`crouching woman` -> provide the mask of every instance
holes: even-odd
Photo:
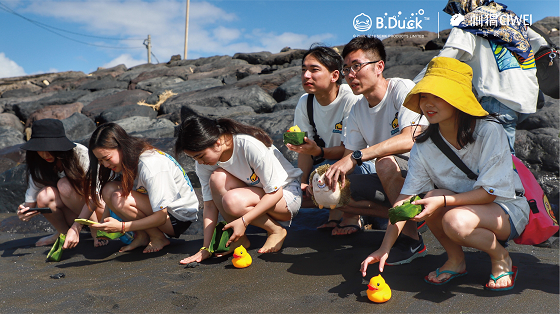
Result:
[[[93,230],[100,230],[108,232],[122,232],[135,231],[134,240],[128,245],[121,248],[121,252],[133,250],[138,247],[145,247],[143,253],[157,252],[170,243],[167,236],[177,238],[197,219],[198,201],[191,184],[182,167],[169,155],[156,149],[143,140],[128,135],[122,127],[113,123],[100,125],[93,133],[89,143],[90,166],[88,176],[88,190],[90,194],[96,193],[98,185],[101,189],[101,195],[106,204],[103,223],[90,226]],[[109,210],[113,211],[122,221],[109,217]]]

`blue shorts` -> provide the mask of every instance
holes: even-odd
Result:
[[[508,219],[510,224],[510,234],[507,240],[498,240],[498,241],[504,248],[508,246],[508,242],[513,239],[518,237],[519,236],[516,230],[513,222],[507,211],[499,204],[502,209],[508,215]]]

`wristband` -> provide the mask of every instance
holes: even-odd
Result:
[[[241,216],[242,221],[245,227],[247,228],[248,225],[245,221],[243,216]]]
[[[316,159],[323,158],[324,156],[324,151],[323,147],[319,146],[319,147],[321,151],[319,155],[315,156],[314,155],[314,159]]]
[[[123,220],[122,225],[122,232],[120,233],[125,234],[125,223]]]
[[[209,252],[211,254],[212,254],[208,248],[203,246],[203,247],[200,248],[199,251],[204,251],[202,250]]]
[[[443,195],[444,199],[444,207],[447,207],[446,201],[446,197],[447,196]]]

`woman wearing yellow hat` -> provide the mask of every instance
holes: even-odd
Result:
[[[430,62],[425,77],[410,91],[403,106],[426,116],[431,125],[415,139],[409,162],[409,172],[395,206],[399,205],[414,195],[426,193],[424,198],[412,203],[425,206],[423,211],[412,219],[416,221],[425,220],[432,232],[447,252],[448,259],[442,266],[426,276],[424,281],[436,285],[446,284],[452,279],[467,274],[465,258],[462,247],[473,247],[490,255],[492,267],[489,281],[485,288],[491,290],[508,290],[513,288],[517,272],[505,247],[507,242],[522,233],[527,223],[529,215],[528,203],[523,195],[523,187],[519,178],[514,172],[507,137],[502,127],[480,105],[472,92],[472,69],[467,65],[453,58],[437,57]],[[400,233],[405,221],[389,225],[381,247],[362,262],[361,271],[365,277],[368,264],[379,262],[379,270],[382,271],[390,249]],[[439,134],[443,140],[443,144],[449,147],[475,175],[470,178],[451,161],[434,143],[432,134]]]

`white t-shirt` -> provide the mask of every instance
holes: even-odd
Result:
[[[172,156],[158,150],[147,150],[140,155],[138,167],[138,173],[134,183],[133,190],[148,195],[151,207],[154,212],[167,208],[168,213],[170,213],[179,220],[184,221],[196,221],[199,203],[193,188],[184,170]]]
[[[313,116],[318,135],[325,141],[326,148],[341,146],[343,129],[346,124],[347,119],[351,109],[358,100],[363,97],[360,95],[354,95],[350,87],[346,84],[341,84],[336,98],[333,102],[326,106],[319,104],[315,96],[313,100]],[[304,94],[299,100],[294,115],[294,125],[299,126],[302,132],[307,132],[308,138],[313,139],[313,130],[308,117],[307,106],[308,94]]]
[[[507,49],[496,46],[485,39],[479,36],[474,35],[454,26],[443,49],[450,47],[458,49],[466,52],[458,59],[469,65],[473,71],[473,84],[479,97],[488,96],[496,99],[513,110],[520,113],[535,113],[539,89],[536,74],[536,66],[534,65],[526,69],[522,69],[516,59]]]
[[[408,195],[415,195],[433,190],[436,186],[441,189],[447,189],[457,193],[467,192],[481,187],[496,198],[494,202],[500,204],[510,216],[518,234],[522,233],[528,221],[529,213],[529,207],[525,197],[516,197],[516,191],[524,191],[521,181],[513,169],[512,159],[506,134],[502,126],[498,123],[491,121],[478,119],[474,133],[475,141],[458,150],[450,144],[442,137],[447,145],[456,153],[469,169],[479,176],[477,180],[471,180],[429,139],[422,143],[415,143],[411,151],[408,166],[408,173],[401,194]]]
[[[422,125],[429,125],[424,116],[418,123],[420,115],[408,109],[402,105],[408,93],[415,85],[411,80],[398,78],[388,79],[388,86],[384,97],[379,104],[371,108],[365,96],[357,102],[355,106],[351,109],[345,129],[343,140],[347,150],[357,150],[372,146],[384,141],[398,134],[406,127],[417,124]]]
[[[282,154],[274,145],[267,147],[259,140],[249,135],[241,134],[233,135],[233,153],[230,159],[225,162],[220,162],[216,165],[208,165],[196,164],[196,172],[199,178],[202,188],[203,200],[208,201],[212,200],[211,189],[210,191],[209,180],[210,176],[216,169],[221,168],[245,183],[249,186],[261,187],[267,193],[273,192],[295,180],[299,181],[302,174],[301,169],[294,167]]]
[[[78,161],[84,172],[87,173],[89,168],[89,159],[88,150],[85,146],[75,142],[76,146],[73,149],[76,155],[77,155]],[[44,186],[40,184],[34,182],[30,174],[28,181],[28,187],[26,191],[25,198],[25,203],[32,203],[36,202],[37,196],[39,192]],[[58,177],[62,178],[67,175],[63,171],[58,173]]]

